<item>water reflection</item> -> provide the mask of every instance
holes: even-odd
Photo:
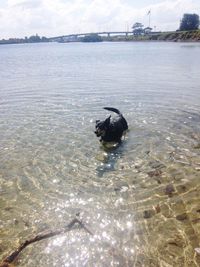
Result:
[[[124,139],[120,144],[116,143],[110,143],[112,144],[106,143],[100,146],[100,151],[98,155],[96,156],[97,160],[101,162],[99,166],[98,165],[96,169],[97,175],[98,177],[102,177],[105,173],[110,172],[115,170],[115,166],[118,160],[118,159],[122,158],[125,145],[126,145],[126,141]]]

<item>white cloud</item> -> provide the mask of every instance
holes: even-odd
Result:
[[[77,32],[82,32],[116,30],[126,30],[129,24],[129,31],[133,23],[137,21],[141,22],[145,25],[148,25],[148,20],[147,11],[151,9],[151,26],[156,26],[158,30],[175,30],[178,28],[180,20],[184,13],[200,13],[199,0],[164,0],[159,2],[159,3],[141,7],[140,8],[135,6],[128,1],[124,2],[123,0],[7,0],[7,3],[0,7],[0,39],[12,37],[22,37],[31,35],[37,33],[42,36],[54,36]]]
[[[35,1],[31,0],[8,0],[7,3],[9,7],[19,7],[21,6],[23,8],[30,8],[30,9],[32,8],[39,7],[41,3],[41,1],[39,0],[33,0]]]
[[[181,19],[184,13],[200,13],[200,8],[198,3],[197,5],[197,1],[191,0],[176,0],[174,1],[168,0],[153,6],[152,9],[152,23],[154,23],[159,29],[164,30],[174,30],[178,29],[180,23],[180,19]]]

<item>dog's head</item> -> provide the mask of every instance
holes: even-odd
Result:
[[[109,116],[106,120],[102,121],[98,120],[96,120],[96,124],[95,128],[96,128],[94,133],[95,133],[97,137],[103,137],[105,134],[107,129],[108,129],[110,122],[110,120],[111,116]]]

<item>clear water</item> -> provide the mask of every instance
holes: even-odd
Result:
[[[200,82],[200,43],[135,43],[59,44],[55,43],[45,44],[13,45],[0,46],[0,228],[0,254],[2,259],[15,249],[25,240],[45,230],[61,228],[73,219],[78,212],[84,223],[95,234],[91,236],[82,229],[76,228],[68,233],[33,244],[24,250],[20,255],[17,264],[24,267],[63,266],[146,266],[199,266],[200,260],[194,249],[200,246]],[[116,107],[122,112],[128,121],[130,130],[119,148],[109,151],[103,149],[93,132],[96,119],[102,119],[109,115],[104,106]]]

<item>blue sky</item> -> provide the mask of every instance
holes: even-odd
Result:
[[[136,22],[141,22],[147,27],[149,23],[147,12],[151,9],[151,27],[156,30],[175,30],[179,27],[180,21],[184,13],[196,13],[200,15],[200,0],[0,0],[0,39],[12,37],[23,37],[32,35],[37,33],[41,36],[54,36],[72,33],[89,32],[117,30],[131,30],[131,26]]]

